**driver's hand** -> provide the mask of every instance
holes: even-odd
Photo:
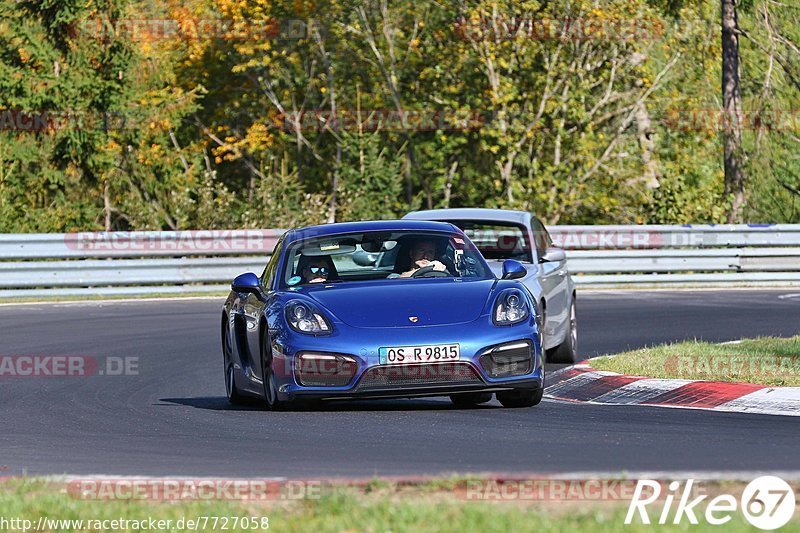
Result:
[[[430,263],[428,263],[433,265],[433,270],[445,272],[447,269],[445,265],[439,261],[434,261]]]
[[[412,269],[406,272],[402,273],[399,277],[410,277],[414,275],[419,269],[432,266],[434,270],[438,271],[447,272],[447,269],[445,265],[439,261],[430,261],[426,259],[420,259],[422,260],[415,261]]]
[[[440,271],[446,271],[447,269],[445,265],[438,260],[430,261],[426,259],[422,259],[415,262],[416,267],[421,268],[432,266],[433,270]]]

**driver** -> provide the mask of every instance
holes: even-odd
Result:
[[[303,268],[301,273],[304,283],[322,283],[327,281],[330,271],[328,263],[323,257],[311,257]]]
[[[438,271],[447,272],[446,266],[438,260],[434,260],[436,253],[436,243],[431,239],[424,239],[415,242],[409,251],[409,255],[411,259],[411,269],[400,274],[399,277],[404,278],[410,277],[420,269],[429,266],[433,266],[433,270]]]

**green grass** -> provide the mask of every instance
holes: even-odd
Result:
[[[777,386],[800,386],[800,335],[788,338],[763,337],[743,340],[739,343],[722,345],[698,341],[688,341],[639,349],[612,356],[600,357],[591,360],[591,366],[599,370],[611,371],[629,375],[668,378],[713,380],[750,383]]]
[[[718,527],[707,524],[702,516],[703,508],[699,508],[700,526],[689,526],[685,519],[681,526],[655,526],[638,523],[623,525],[628,502],[579,503],[573,502],[497,502],[461,500],[451,488],[459,483],[452,479],[415,486],[400,486],[383,480],[360,488],[339,486],[323,490],[321,499],[259,503],[215,501],[211,502],[172,502],[79,500],[67,494],[62,485],[29,479],[19,479],[0,484],[0,518],[26,518],[36,523],[40,516],[57,519],[110,520],[116,519],[143,520],[148,518],[177,520],[201,517],[269,517],[269,530],[300,532],[399,532],[428,531],[460,533],[470,531],[493,532],[523,531],[554,532],[573,530],[580,532],[651,531],[655,528],[673,531],[719,531]],[[738,511],[723,530],[736,532],[752,530]],[[800,517],[796,516],[782,531],[800,531]],[[261,529],[234,528],[229,522],[227,531],[265,531]],[[661,509],[660,505],[650,511],[651,520],[656,520]],[[51,529],[51,531],[92,531],[84,529]],[[184,531],[174,526],[166,531]],[[213,531],[210,524],[204,531]],[[136,531],[129,528],[116,531]]]

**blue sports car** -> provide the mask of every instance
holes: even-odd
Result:
[[[263,399],[270,410],[320,400],[391,397],[398,398],[447,395],[459,407],[488,402],[494,394],[505,407],[529,407],[541,402],[544,380],[541,337],[535,300],[520,279],[527,274],[522,264],[513,260],[504,261],[501,278],[497,278],[466,234],[450,223],[403,220],[393,221],[341,223],[290,230],[281,237],[261,277],[249,272],[236,277],[222,311],[221,331],[226,391],[231,403],[239,403],[248,397]],[[396,249],[394,264],[367,264],[358,257]]]

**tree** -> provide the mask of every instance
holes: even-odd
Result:
[[[129,0],[48,0],[44,2],[0,0],[0,9],[5,23],[0,27],[0,106],[22,116],[49,117],[47,126],[29,131],[5,127],[1,167],[9,168],[3,182],[15,185],[8,195],[20,195],[14,203],[28,207],[2,222],[4,227],[30,230],[123,229],[127,227],[178,228],[178,217],[172,209],[182,203],[173,196],[169,202],[159,201],[159,189],[166,196],[192,188],[191,195],[200,192],[202,182],[177,187],[175,177],[190,173],[189,160],[180,150],[175,132],[184,116],[192,109],[194,93],[170,89],[173,57],[165,50],[145,57],[154,48],[146,37],[138,39],[117,22],[153,16],[137,13]]]
[[[723,130],[724,148],[725,195],[732,201],[726,218],[729,223],[742,222],[742,213],[745,201],[745,180],[743,162],[741,86],[740,81],[739,27],[736,0],[721,0],[722,38],[722,97],[725,122]]]

